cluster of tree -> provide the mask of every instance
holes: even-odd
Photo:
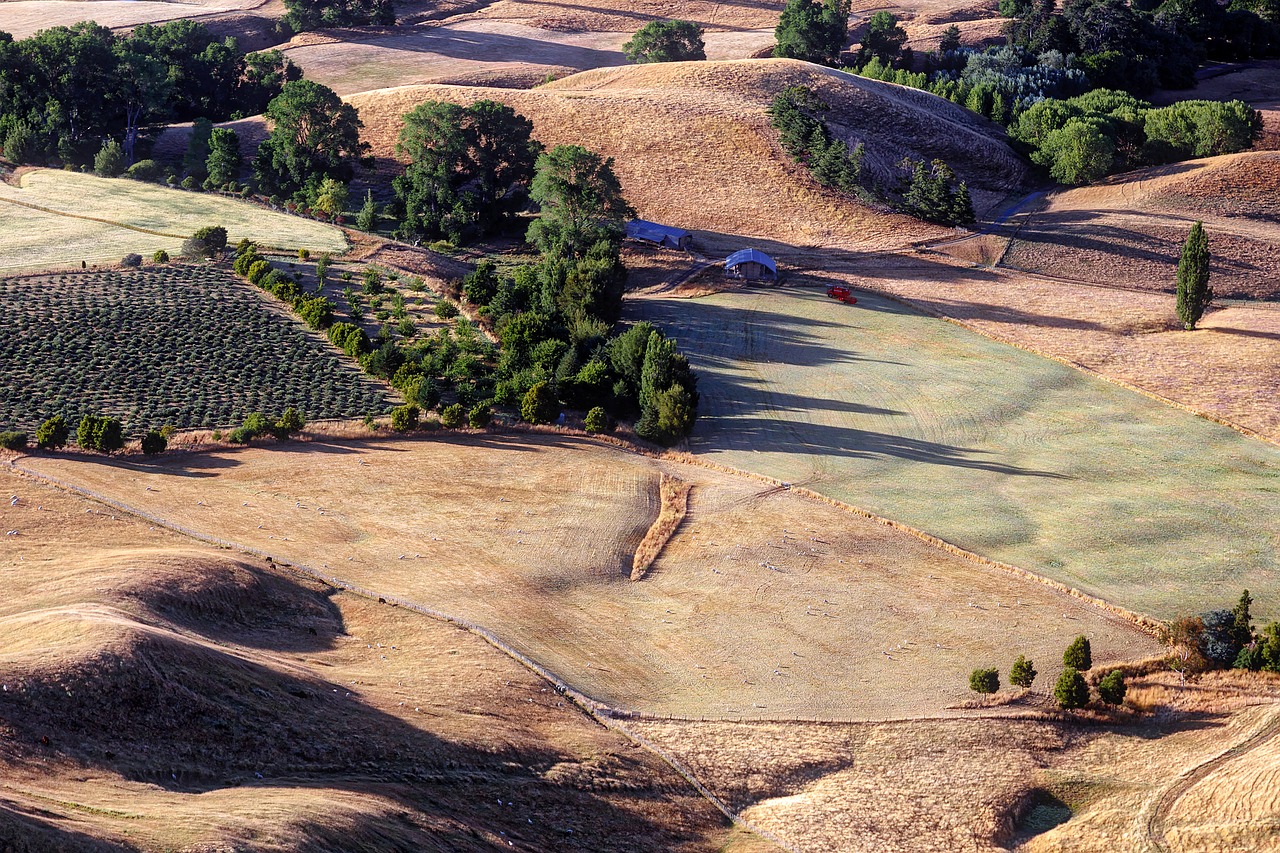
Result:
[[[286,13],[283,22],[296,33],[324,28],[372,25],[390,26],[395,24],[396,16],[393,0],[285,0]]]
[[[883,187],[863,176],[861,168],[865,150],[862,142],[852,148],[833,135],[820,116],[830,107],[812,90],[801,85],[784,88],[775,98],[769,109],[771,125],[779,132],[779,141],[785,151],[807,168],[820,185],[842,192],[884,200],[897,210],[938,224],[959,225],[975,221],[968,188],[940,159],[927,163],[906,158],[901,163],[904,173],[897,186]]]
[[[258,148],[253,168],[258,190],[264,194],[304,201],[315,208],[326,191],[339,197],[328,200],[329,207],[339,208],[346,203],[346,187],[358,163],[373,164],[367,158],[368,144],[361,141],[359,132],[363,126],[354,107],[343,102],[333,90],[307,79],[288,82],[266,108],[265,116],[272,129]]]
[[[1064,651],[1063,659],[1064,668],[1054,687],[1054,697],[1061,709],[1083,708],[1090,701],[1090,688],[1082,673],[1092,668],[1091,646],[1087,636],[1077,636]],[[1101,701],[1112,706],[1122,704],[1127,688],[1121,670],[1112,670],[1097,681],[1097,692]],[[970,673],[970,689],[980,694],[992,694],[999,690],[999,674],[996,668],[979,668]],[[1020,655],[1011,666],[1009,677],[1011,684],[1029,690],[1038,674],[1032,662]]]
[[[1175,667],[1185,674],[1196,671],[1231,668],[1280,673],[1280,621],[1272,622],[1255,632],[1250,611],[1253,600],[1248,590],[1244,590],[1234,608],[1210,611],[1198,617],[1186,617],[1175,621],[1167,628],[1165,641],[1176,649]]]
[[[289,306],[311,328],[317,330],[330,330],[331,340],[333,336],[334,305],[331,300],[317,293],[303,292],[298,275],[291,276],[273,267],[271,263],[260,255],[255,244],[244,239],[237,247],[233,270]],[[363,352],[348,352],[353,357],[358,357]],[[225,244],[225,231],[222,238]],[[340,347],[346,347],[335,341]]]
[[[1242,102],[1182,101],[1159,109],[1123,91],[1098,89],[1068,100],[1044,99],[1030,106],[1008,127],[1011,137],[1028,148],[1033,161],[1047,168],[1052,176],[1062,184],[1081,184],[1095,181],[1110,173],[1153,164],[1236,152],[1250,147],[1261,126],[1258,112]]]
[[[698,61],[706,59],[703,29],[696,23],[680,20],[655,20],[647,24],[622,46],[628,61],[635,63],[671,62],[676,61]]]
[[[249,413],[241,425],[230,431],[227,439],[234,444],[248,444],[255,438],[268,434],[279,440],[285,440],[304,429],[306,420],[295,407],[288,407],[280,417],[272,419],[260,412]]]
[[[1142,96],[1158,86],[1169,88],[1190,88],[1195,85],[1194,70],[1205,60],[1238,60],[1274,54],[1280,49],[1280,9],[1275,0],[1236,0],[1227,6],[1211,0],[1067,0],[1059,10],[1055,0],[1000,0],[1000,14],[1010,19],[1006,33],[1010,44],[1039,53],[1051,50],[1074,55],[1093,87],[1125,90]]]
[[[76,443],[81,449],[109,453],[121,449],[124,445],[123,424],[117,419],[106,416],[85,414],[81,419],[76,430]]]
[[[849,44],[848,23],[851,7],[849,0],[787,0],[775,31],[776,45],[774,51],[775,57],[796,59],[833,66],[837,64],[841,54]]]
[[[425,102],[406,115],[396,150],[408,160],[404,173],[393,180],[400,223],[397,236],[408,240],[446,238],[455,243],[491,232],[509,223],[514,214],[527,205],[528,188],[542,146],[531,138],[533,123],[505,105],[485,99],[470,106],[434,101]]]
[[[125,166],[132,164],[140,128],[152,122],[192,120],[199,117],[223,120],[259,113],[289,80],[301,74],[279,51],[243,55],[233,38],[217,39],[201,24],[183,20],[157,26],[143,24],[124,36],[91,22],[55,27],[18,41],[0,32],[0,149],[8,160],[23,163],[58,163],[77,166],[90,163],[106,139],[118,141]]]

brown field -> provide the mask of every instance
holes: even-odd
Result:
[[[23,39],[41,30],[56,26],[67,26],[89,19],[109,28],[126,28],[145,23],[157,24],[181,18],[202,18],[259,9],[267,4],[262,0],[185,0],[181,2],[165,2],[161,0],[4,0],[0,5],[0,31],[9,33],[16,39]]]
[[[833,105],[831,120],[848,138],[866,140],[870,170],[885,171],[905,153],[947,159],[974,189],[978,207],[990,206],[1018,185],[1027,174],[994,126],[933,95],[785,60],[654,64],[584,72],[531,91],[445,86],[414,86],[357,94],[347,99],[359,110],[376,155],[391,159],[402,115],[423,101],[434,99],[468,102],[486,98],[502,101],[535,121],[535,136],[546,144],[578,143],[613,157],[627,196],[642,216],[700,232],[700,248],[710,252],[731,251],[746,237],[767,250],[779,245],[889,248],[948,232],[917,220],[872,209],[827,192],[787,160],[767,125],[766,109],[775,91],[798,82],[816,87]]]
[[[1274,249],[1280,242],[1280,152],[1253,152],[1176,164],[1115,177],[1104,184],[1051,194],[1032,212],[1026,214],[1002,262],[1003,266],[1100,284],[1117,284],[1172,293],[1181,245],[1193,221],[1204,220],[1214,262],[1211,283],[1218,297],[1280,300],[1280,255]]]
[[[28,457],[20,464],[79,484],[180,525],[317,569],[385,596],[397,596],[481,625],[588,695],[613,707],[694,717],[865,719],[935,714],[967,694],[967,673],[980,662],[1004,666],[1017,653],[1050,662],[1076,633],[1091,634],[1098,659],[1119,660],[1150,654],[1156,646],[1128,623],[1042,584],[948,554],[901,532],[753,479],[652,459],[574,438],[480,435],[423,440],[313,441],[266,448],[172,455],[157,463],[66,457]],[[658,514],[658,481],[664,471],[693,485],[686,518],[640,583],[629,580],[635,548]],[[889,680],[894,691],[874,687]]]
[[[768,850],[768,844],[736,830],[667,765],[572,707],[544,682],[476,636],[442,622],[335,590],[253,559],[207,547],[6,472],[5,522],[20,532],[0,555],[7,590],[0,609],[0,847],[24,851],[85,849],[182,850],[522,849]]]
[[[1156,826],[1172,851],[1273,850],[1280,782],[1274,763],[1280,680],[1214,676],[1184,686],[1167,674],[1145,678],[1130,689],[1144,702],[1158,702],[1159,714],[1138,716],[1129,710],[1081,726],[1032,709],[1043,706],[1036,693],[1027,709],[1017,704],[978,719],[818,725],[791,723],[629,722],[627,728],[676,758],[745,819],[794,849],[810,851],[997,851],[1098,853],[1150,849],[1146,818],[1154,811],[1169,812]],[[1269,737],[1216,768],[1205,763],[1261,731]],[[1214,770],[1195,782],[1197,768]],[[1184,790],[1183,775],[1196,783]]]

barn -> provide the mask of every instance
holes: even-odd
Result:
[[[648,242],[674,249],[687,249],[691,243],[693,235],[688,231],[643,220],[635,219],[627,223],[626,230],[626,236],[630,239]]]
[[[758,280],[771,279],[777,282],[777,265],[770,257],[755,249],[742,249],[732,254],[726,259],[725,266],[726,274],[734,278],[750,280]]]

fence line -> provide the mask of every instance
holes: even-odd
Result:
[[[455,625],[478,636],[549,684],[560,694],[603,726],[646,748],[667,764],[732,823],[764,838],[790,853],[797,853],[796,849],[767,831],[755,826],[738,815],[704,785],[670,753],[615,721],[615,714],[621,719],[633,718],[634,712],[618,711],[573,688],[550,671],[503,641],[487,629],[469,620],[447,614],[398,596],[381,594],[299,563],[278,560],[265,551],[201,532],[167,520],[154,514],[53,476],[18,465],[16,460],[10,460],[9,467],[15,473],[87,498],[193,539],[226,549],[262,557],[272,564],[292,570],[330,586],[379,603],[400,607],[443,622]]]

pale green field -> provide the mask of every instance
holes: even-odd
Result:
[[[116,263],[127,253],[135,252],[147,256],[162,248],[175,255],[184,238],[205,225],[223,225],[232,243],[246,237],[267,246],[290,250],[304,247],[314,252],[342,253],[348,248],[342,230],[322,223],[268,210],[253,204],[211,194],[180,191],[157,185],[56,170],[39,170],[22,175],[21,188],[0,182],[0,271],[30,271],[92,263]]]
[[[792,285],[691,300],[640,300],[627,310],[670,329],[699,372],[702,403],[690,450],[714,461],[779,477],[920,528],[968,549],[1049,576],[1126,607],[1164,618],[1230,605],[1245,586],[1255,594],[1259,614],[1280,617],[1280,449],[1043,358],[990,340],[873,295],[858,293],[858,306],[843,306],[825,297],[816,280],[796,276]]]

